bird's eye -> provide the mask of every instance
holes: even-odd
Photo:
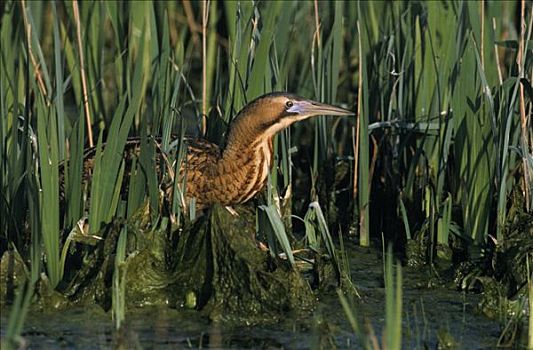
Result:
[[[289,100],[288,100],[285,105],[286,105],[286,107],[287,109],[292,107],[293,106],[293,102]]]

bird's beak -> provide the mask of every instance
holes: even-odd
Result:
[[[321,103],[315,101],[309,100],[302,100],[298,101],[294,101],[293,106],[288,109],[287,108],[287,112],[292,113],[299,115],[299,120],[307,118],[313,116],[320,115],[343,116],[353,115],[355,114],[351,111],[343,108]]]

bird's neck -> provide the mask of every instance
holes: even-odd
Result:
[[[237,153],[241,152],[245,149],[249,148],[251,144],[259,143],[266,140],[262,140],[262,135],[261,131],[258,126],[253,123],[239,120],[231,126],[226,141],[226,145],[224,149],[224,156],[232,156]]]
[[[237,197],[232,200],[238,203],[245,202],[251,198],[264,187],[272,165],[273,152],[272,149],[272,136],[268,137],[256,131],[252,127],[245,125],[237,125],[232,128],[228,137],[226,145],[222,153],[218,168],[224,172],[224,176],[228,176],[232,178],[232,182],[236,187]]]

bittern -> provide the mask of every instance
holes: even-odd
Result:
[[[353,112],[343,108],[317,102],[284,92],[276,92],[261,96],[246,105],[237,115],[230,124],[224,148],[204,140],[192,140],[186,139],[187,151],[186,161],[181,167],[179,176],[186,176],[186,199],[188,203],[194,197],[197,209],[202,209],[217,203],[227,206],[243,203],[248,201],[264,188],[268,174],[273,164],[272,160],[273,156],[272,139],[280,131],[299,121],[318,115],[327,115],[344,116],[353,115]],[[85,169],[91,168],[92,164],[85,163]]]

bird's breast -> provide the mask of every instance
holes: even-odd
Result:
[[[216,203],[224,205],[233,205],[243,203],[249,200],[262,190],[266,182],[272,163],[272,143],[270,139],[259,139],[249,144],[231,150],[215,161],[199,162],[195,163],[193,159],[188,164],[190,168],[188,172],[187,191],[188,198],[196,198],[196,203],[203,207]],[[195,154],[192,158],[199,159],[199,155]]]
[[[248,201],[264,188],[272,165],[272,143],[270,138],[265,140],[261,140],[256,143],[251,145],[254,155],[252,159],[253,164],[250,164],[250,166],[246,167],[245,173],[246,180],[241,186],[241,193],[237,202],[242,203]]]

